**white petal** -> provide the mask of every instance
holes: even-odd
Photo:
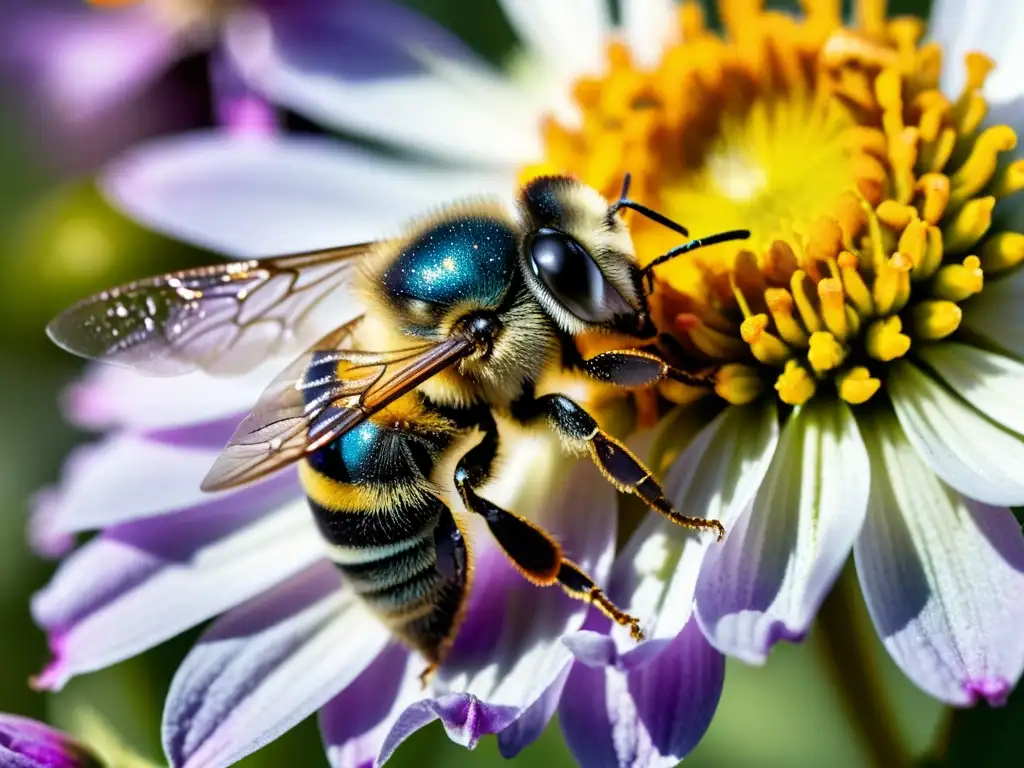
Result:
[[[510,167],[536,158],[540,152],[540,114],[527,93],[481,62],[431,22],[408,9],[378,0],[320,4],[325,10],[322,14],[292,14],[284,3],[262,12],[237,13],[226,33],[227,45],[245,78],[269,99],[327,125],[462,162]]]
[[[1024,394],[1024,364],[1011,358],[961,343],[950,342],[924,346],[917,355],[939,374],[954,391],[975,408],[997,423],[1019,434],[1024,434],[1024,408],[1021,401]]]
[[[212,132],[199,132],[151,142],[133,149],[109,166],[99,183],[114,203],[147,225],[172,236],[235,256],[254,257],[333,246],[396,235],[405,219],[450,200],[469,195],[513,195],[515,186],[511,176],[431,169],[384,158],[327,138],[234,136]]]
[[[546,0],[498,0],[506,15],[521,39],[538,55],[561,73],[568,76],[600,72],[604,67],[606,45],[611,26],[606,0],[560,0],[553,2]]]
[[[983,697],[993,704],[1002,703],[1024,671],[1024,642],[1020,642],[1024,618],[1024,536],[1011,511],[967,500],[944,485],[924,464],[893,418],[878,416],[864,426],[872,462],[871,510],[855,549],[857,569],[871,616],[886,648],[908,676],[931,695],[955,706],[971,705]]]
[[[999,0],[935,0],[931,12],[930,31],[932,39],[941,44],[944,50],[943,60],[942,89],[949,96],[954,98],[959,95],[966,80],[963,58],[967,53],[975,51],[983,52],[995,60],[997,67],[985,83],[984,96],[995,102],[1009,102],[1024,95],[1024,87],[1018,74],[1024,67],[1024,48],[1020,45],[1021,31],[1024,26],[1024,6]]]
[[[934,472],[952,487],[970,497],[990,504],[1011,505],[1024,503],[1024,439],[994,425],[919,369],[908,363],[901,362],[891,367],[888,384],[894,408],[907,437]]]
[[[99,443],[79,449],[69,461],[60,491],[58,507],[50,519],[53,530],[69,532],[97,529],[129,520],[157,515],[209,501],[210,497],[199,490],[199,484],[218,455],[217,450],[180,447],[150,440],[130,433],[120,433],[106,438]]]
[[[748,507],[768,469],[778,441],[777,413],[770,399],[766,405],[727,409],[699,433],[665,476],[663,486],[667,497],[681,513],[719,520],[729,530],[741,513]],[[696,534],[668,521],[661,515],[652,513],[635,532],[616,560],[609,592],[624,608],[641,619],[647,639],[671,639],[681,631],[689,619],[699,570],[707,549],[717,546],[712,533]],[[675,422],[668,422],[668,428],[679,429]]]
[[[964,304],[962,326],[980,336],[991,346],[1024,361],[1024,268],[997,280],[986,280],[984,291]]]
[[[360,675],[386,645],[390,636],[382,624],[349,592],[343,589],[335,566],[324,561],[278,587],[223,616],[206,633],[182,663],[172,683],[164,715],[163,734],[164,747],[171,765],[183,768],[224,768],[273,740],[321,707]]]
[[[635,62],[641,67],[652,67],[657,64],[667,47],[676,41],[679,27],[676,17],[676,3],[672,0],[628,0],[620,5],[621,10],[623,31]]]
[[[41,687],[60,688],[71,676],[100,669],[135,655],[266,590],[323,557],[324,548],[303,499],[265,515],[257,509],[231,508],[215,511],[194,509],[153,520],[125,525],[106,531],[65,560],[48,586],[34,598],[32,608],[35,620],[48,631],[55,658],[38,681]]]
[[[201,371],[175,377],[146,377],[124,368],[107,365],[94,365],[66,392],[65,405],[70,417],[78,424],[93,429],[108,429],[121,427],[136,431],[173,429],[179,427],[189,427],[233,417],[239,421],[257,400],[265,388],[287,364],[276,357],[246,375],[238,377],[215,377]]]
[[[851,410],[846,404],[814,400],[798,409],[789,417],[767,476],[757,494],[748,513],[741,517],[722,544],[709,549],[696,591],[696,614],[710,642],[723,652],[753,663],[763,663],[772,645],[780,639],[802,640],[819,606],[846,559],[863,522],[867,507],[869,472],[868,457]]]

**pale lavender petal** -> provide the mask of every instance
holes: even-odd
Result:
[[[506,15],[521,39],[544,64],[569,79],[586,74],[596,74],[603,70],[605,63],[605,47],[610,40],[611,24],[606,0],[562,0],[556,3],[545,0],[498,0]]]
[[[174,237],[234,256],[255,257],[334,246],[396,235],[403,221],[447,201],[470,195],[514,195],[514,180],[511,171],[504,175],[420,166],[407,161],[397,161],[323,137],[242,137],[199,131],[138,146],[108,166],[99,183],[115,205],[147,225]]]
[[[966,499],[942,483],[926,466],[893,418],[880,415],[865,423],[865,438],[871,459],[871,500],[869,516],[854,549],[858,573],[871,616],[887,650],[909,678],[931,695],[955,706],[970,706],[983,698],[993,705],[1002,704],[1024,671],[1024,643],[1020,640],[1024,621],[1024,533],[1011,511]]]
[[[425,695],[418,677],[423,667],[423,661],[397,643],[393,643],[370,664],[356,680],[321,709],[318,717],[329,761],[334,768],[368,768],[375,765],[391,727],[407,707]]]
[[[421,728],[440,718],[450,739],[454,742],[469,749],[473,750],[482,736],[498,733],[512,723],[519,713],[517,707],[485,704],[474,695],[467,693],[452,693],[418,702],[407,708],[399,717],[386,738],[380,754],[379,764],[386,762],[403,741]]]
[[[943,46],[942,84],[944,93],[953,98],[959,95],[966,80],[966,71],[963,65],[964,55],[976,51],[983,52],[995,60],[997,68],[986,82],[984,93],[987,98],[997,103],[1009,102],[1024,95],[1024,88],[1018,74],[1024,66],[1024,52],[1021,47],[1019,33],[1024,23],[1024,7],[999,0],[973,0],[967,3],[960,0],[935,0],[930,15],[930,32],[933,39]]]
[[[100,442],[75,451],[68,460],[56,503],[57,507],[47,523],[47,530],[54,534],[98,529],[128,521],[157,516],[176,510],[218,503],[222,500],[235,499],[240,506],[261,498],[282,501],[296,493],[296,472],[285,471],[246,487],[215,495],[200,491],[200,483],[219,454],[220,448],[212,441],[199,448],[183,440],[178,444],[126,432],[111,434]],[[216,439],[221,447],[230,434],[230,424],[218,426]]]
[[[41,557],[56,559],[66,554],[75,546],[75,535],[56,529],[54,519],[60,508],[60,493],[56,488],[50,487],[37,492],[30,504],[31,510],[27,528],[28,541],[33,551]]]
[[[329,126],[461,161],[508,167],[540,156],[540,111],[527,93],[484,64],[447,31],[411,10],[384,0],[352,0],[331,4],[307,0],[264,2],[264,10],[236,15],[226,31],[228,47],[247,79],[272,101]]]
[[[176,377],[145,377],[123,367],[107,365],[93,365],[65,392],[64,405],[67,416],[76,424],[89,429],[104,430],[121,427],[137,432],[199,426],[211,422],[234,418],[237,424],[258,399],[266,387],[288,363],[275,357],[244,376],[220,377],[199,371]]]
[[[48,100],[57,110],[63,120],[78,121],[90,118],[152,82],[179,54],[178,44],[168,27],[159,20],[147,3],[139,6],[106,13],[82,6],[65,10],[26,11],[12,21],[7,31],[4,55],[23,71],[34,84],[34,91]]]
[[[804,637],[818,608],[848,556],[866,514],[869,478],[868,456],[850,408],[845,403],[812,401],[793,412],[785,425],[772,465],[748,512],[735,523],[722,544],[711,547],[705,559],[696,591],[696,615],[710,642],[721,651],[752,663],[764,663],[772,646],[780,639],[799,641]]]
[[[633,60],[643,67],[653,67],[659,62],[667,47],[676,42],[679,34],[679,25],[676,19],[676,0],[630,0],[621,4],[623,35],[630,48]]]
[[[170,764],[176,768],[224,768],[272,741],[318,709],[359,677],[391,640],[384,626],[342,585],[336,568],[325,560],[218,619],[184,660],[172,683],[164,713],[163,744]]]
[[[59,689],[71,676],[99,669],[135,655],[266,590],[323,557],[323,545],[303,501],[296,501],[282,508],[268,511],[266,505],[236,505],[228,501],[203,508],[191,509],[157,519],[111,527],[65,560],[48,586],[34,597],[31,608],[36,622],[48,632],[54,659],[37,681],[40,688]]]
[[[682,513],[721,520],[728,531],[749,505],[767,472],[778,442],[778,420],[775,406],[770,401],[762,405],[728,409],[698,432],[664,477],[663,485],[667,497]],[[637,529],[616,559],[608,593],[622,607],[640,618],[648,641],[673,639],[689,620],[698,573],[707,550],[719,546],[712,534],[697,534],[668,521],[661,515],[652,513]],[[666,423],[665,429],[682,441],[702,424],[695,409],[683,409]]]
[[[1024,505],[1024,438],[1010,432],[991,422],[928,375],[910,363],[899,361],[891,366],[887,384],[896,414],[907,437],[932,470],[948,484],[963,494],[983,502],[996,505]]]
[[[966,344],[954,342],[942,342],[923,346],[917,353],[918,357],[939,375],[949,387],[972,406],[993,421],[1019,434],[1024,434],[1024,410],[1020,406],[1020,397],[1024,389],[1024,363],[1003,355]]]
[[[656,768],[660,766],[674,766],[692,750],[704,735],[716,710],[724,682],[725,658],[709,645],[692,618],[682,632],[648,663],[626,672],[613,668],[595,668],[576,663],[569,677],[559,710],[559,719],[567,744],[581,765],[598,768]]]

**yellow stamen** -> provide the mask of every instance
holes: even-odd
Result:
[[[814,394],[816,390],[816,384],[814,378],[794,359],[787,361],[784,372],[777,377],[775,387],[781,401],[790,405],[800,405],[808,401]]]
[[[797,269],[793,274],[790,283],[790,292],[793,297],[804,327],[811,333],[822,329],[822,322],[810,298],[810,280],[805,271]]]
[[[952,264],[942,267],[936,274],[933,285],[933,293],[936,297],[954,302],[959,302],[982,291],[984,281],[980,258],[976,256],[972,255],[965,258],[961,265]]]
[[[991,187],[990,193],[997,198],[1003,198],[1014,194],[1024,189],[1024,159],[1011,162],[997,175]]]
[[[909,259],[897,251],[885,264],[880,267],[873,286],[873,299],[877,313],[884,315],[900,311],[906,303],[910,295],[910,281],[909,272],[912,265]]]
[[[821,374],[838,368],[842,363],[845,357],[845,352],[842,346],[830,332],[819,331],[811,335],[809,349],[807,357],[809,362],[816,373]]]
[[[953,253],[962,252],[972,248],[987,231],[991,224],[995,198],[990,196],[971,200],[966,203],[945,229],[944,245],[946,253]]]
[[[927,340],[936,340],[944,338],[956,331],[960,324],[962,316],[962,311],[960,307],[951,301],[943,300],[925,300],[913,308],[913,328],[915,335]]]
[[[768,365],[780,366],[792,355],[788,346],[773,334],[767,331],[769,320],[766,314],[760,313],[745,319],[741,326],[741,337],[749,345],[752,352],[759,361]]]
[[[968,158],[950,178],[951,188],[950,204],[958,207],[983,189],[995,172],[999,153],[1014,149],[1017,142],[1016,133],[1006,125],[997,125],[986,129],[976,140]]]
[[[911,344],[910,337],[902,333],[902,322],[898,315],[877,320],[867,327],[865,344],[868,354],[873,358],[886,362],[902,357],[909,351]]]
[[[985,272],[996,273],[1010,269],[1024,261],[1024,234],[1016,232],[1001,232],[987,239],[981,248],[980,257],[981,267]]]
[[[844,291],[841,281],[835,278],[825,278],[818,283],[818,294],[821,307],[821,314],[828,329],[837,339],[846,340],[848,328]]]
[[[784,341],[791,346],[802,348],[806,348],[808,341],[808,336],[793,314],[794,306],[793,298],[787,290],[780,288],[767,288],[764,294],[766,303],[771,314],[776,330]]]
[[[857,258],[848,251],[843,251],[838,259],[845,293],[861,317],[867,317],[874,314],[874,303],[869,290],[857,268]]]
[[[919,281],[927,280],[936,272],[942,263],[944,254],[942,231],[936,226],[928,225],[926,232],[926,239],[924,255],[920,264],[913,272],[912,279]]]
[[[838,392],[841,399],[853,405],[863,404],[876,394],[881,385],[881,381],[871,376],[867,367],[859,366],[838,374],[836,379]]]
[[[753,401],[762,394],[764,387],[763,379],[753,367],[741,364],[732,363],[726,365],[719,369],[715,377],[715,392],[726,401],[733,405],[743,405]]]

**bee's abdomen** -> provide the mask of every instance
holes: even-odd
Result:
[[[425,450],[421,438],[393,428],[385,429],[368,422],[371,426],[358,435],[355,430],[310,456],[299,471],[318,527],[327,544],[329,555],[343,575],[346,584],[403,640],[423,653],[432,662],[439,661],[456,630],[468,578],[468,555],[466,545],[447,505],[434,493],[427,479],[434,459],[434,445]]]

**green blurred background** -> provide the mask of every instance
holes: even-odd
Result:
[[[60,149],[40,139],[39,118],[8,79],[0,93],[0,511],[0,711],[17,712],[73,729],[80,725],[74,713],[86,704],[96,709],[132,747],[153,760],[160,760],[159,726],[162,701],[175,668],[199,632],[190,632],[140,658],[71,682],[58,696],[32,693],[26,682],[46,661],[45,640],[28,615],[28,597],[43,585],[54,567],[31,554],[25,543],[25,526],[31,498],[38,489],[57,481],[62,460],[75,445],[93,439],[63,423],[57,404],[62,390],[82,369],[78,362],[49,345],[42,330],[47,320],[74,299],[132,277],[200,263],[216,258],[143,230],[107,207],[92,186],[88,168],[110,145],[76,165],[60,164]],[[940,765],[1019,765],[1024,698],[1019,691],[1004,710],[978,709],[954,716],[914,688],[891,663],[874,636],[856,590],[839,590],[828,601],[821,621],[805,645],[778,647],[765,669],[730,662],[723,700],[708,735],[687,762],[700,766],[852,766],[900,764],[888,744],[894,739],[916,757]],[[512,33],[491,2],[474,2],[474,14],[465,14],[465,0],[417,0],[408,3],[441,19],[483,53],[498,62],[515,44]],[[492,738],[471,753],[449,743],[436,723],[404,745],[393,762],[397,766],[451,766],[501,763]],[[244,762],[244,766],[326,765],[315,724],[311,720]],[[203,119],[194,102],[205,100],[202,63],[185,62],[147,99],[194,88],[188,120]],[[535,768],[572,763],[555,727],[511,763]],[[889,3],[896,11],[927,13],[928,0]]]

